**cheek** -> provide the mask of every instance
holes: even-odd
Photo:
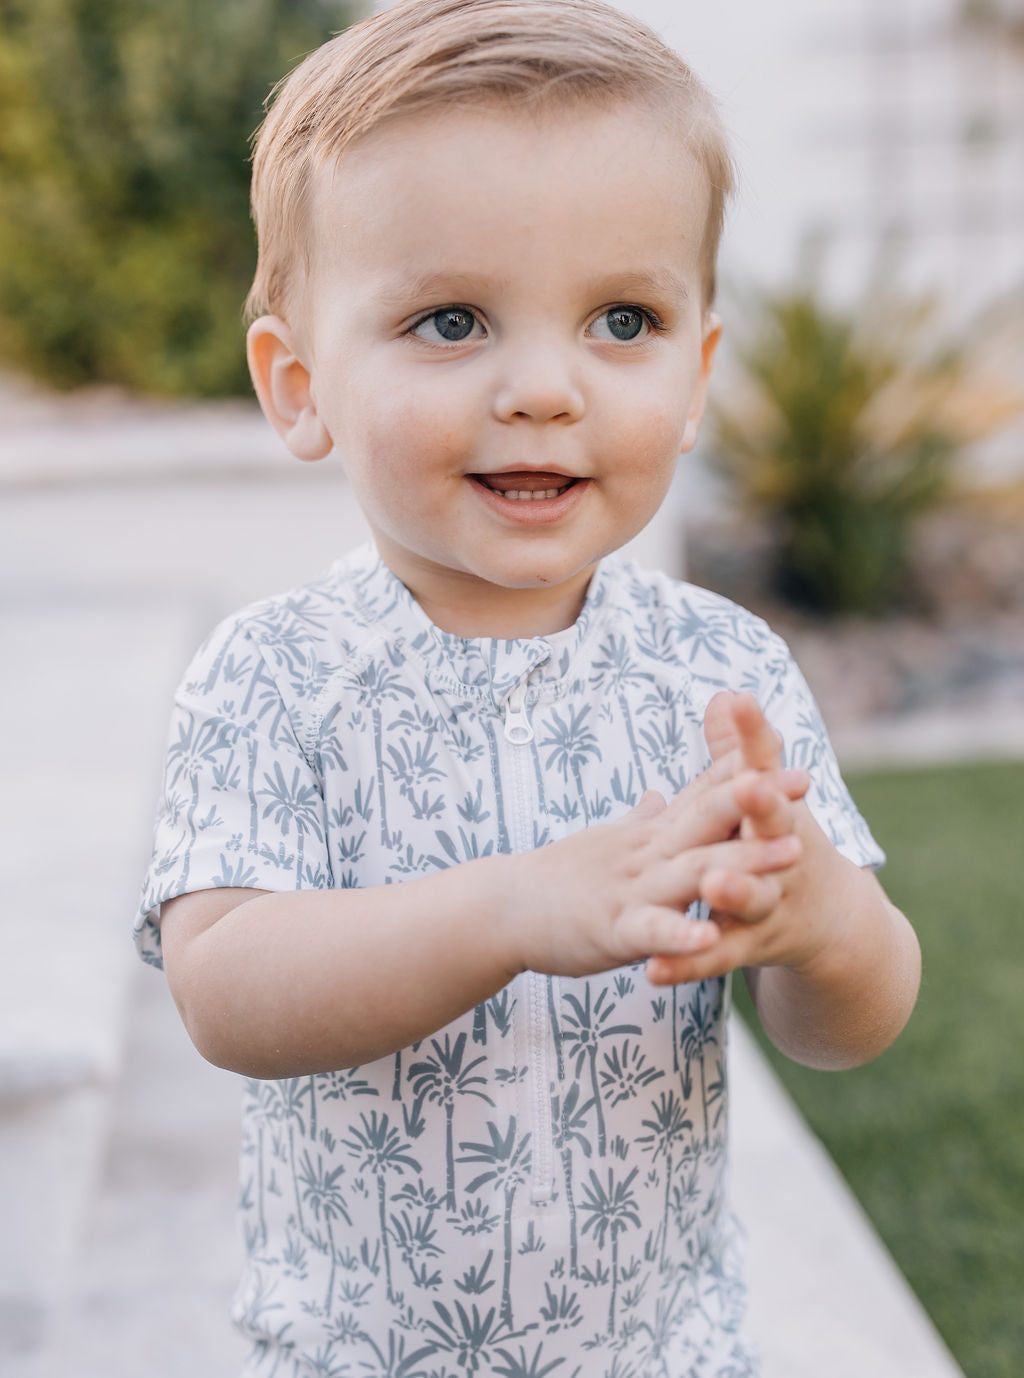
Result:
[[[671,472],[680,454],[686,425],[686,412],[683,405],[674,401],[666,402],[663,396],[651,398],[647,405],[617,428],[617,441],[621,466],[636,476],[654,476],[666,468]]]
[[[383,452],[380,457],[387,463],[388,451],[400,453],[402,462],[410,464],[414,461],[432,468],[456,461],[464,454],[467,442],[466,409],[446,398],[441,389],[407,388],[397,387],[389,393],[384,406],[380,408],[371,431],[374,437],[374,448]]]
[[[673,463],[678,456],[684,438],[691,390],[690,380],[679,367],[665,367],[642,379],[633,379],[634,385],[624,390],[618,398],[612,422],[624,462],[628,457],[631,467],[646,468],[663,460]]]

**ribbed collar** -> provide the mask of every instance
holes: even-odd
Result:
[[[608,598],[611,561],[601,560],[591,581],[581,613],[571,628],[543,637],[507,639],[462,637],[438,628],[384,562],[373,544],[368,542],[341,562],[341,568],[358,589],[361,613],[423,666],[434,688],[447,688],[485,698],[500,706],[514,687],[528,681],[528,700],[556,698],[572,683],[574,666],[584,646],[597,629]]]

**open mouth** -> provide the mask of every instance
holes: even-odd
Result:
[[[580,480],[551,472],[520,471],[495,474],[472,474],[472,478],[483,487],[509,501],[522,502],[535,502],[558,498]]]

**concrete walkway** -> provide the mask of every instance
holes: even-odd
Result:
[[[240,1258],[233,1225],[238,1095],[236,1079],[205,1064],[190,1047],[160,977],[135,962],[126,938],[146,857],[170,694],[197,642],[223,612],[315,573],[365,534],[362,520],[338,473],[289,462],[247,408],[94,409],[91,422],[72,407],[58,416],[23,399],[9,408],[8,449],[0,466],[0,590],[6,670],[0,690],[6,730],[0,743],[4,848],[0,887],[0,1371],[9,1378],[230,1378],[240,1353],[224,1316]],[[735,1192],[749,1229],[754,1321],[765,1345],[765,1378],[951,1378],[959,1372],[832,1167],[750,1042],[737,1030],[733,1059]],[[669,510],[637,544],[644,559],[677,568],[680,541]]]

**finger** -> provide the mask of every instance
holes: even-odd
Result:
[[[727,931],[719,931],[719,939],[706,947],[687,954],[659,953],[647,961],[647,975],[654,984],[661,985],[698,982],[720,977],[742,968],[767,963],[768,957],[765,944],[761,939],[762,930],[756,925],[748,926],[739,924]],[[707,926],[718,928],[712,919]]]
[[[767,779],[787,798],[793,802],[803,799],[810,790],[811,783],[811,777],[807,771],[799,768],[787,768],[770,774]]]
[[[725,841],[733,836],[746,816],[748,802],[755,808],[755,817],[760,821],[768,809],[768,797],[786,800],[803,798],[811,782],[804,771],[790,770],[762,775],[746,772],[746,791],[737,792],[737,778],[725,778],[700,791],[686,792],[674,798],[657,821],[651,840],[653,846],[661,856],[676,856],[687,849]],[[748,831],[755,835],[771,836],[792,829],[792,825],[770,827],[770,822],[766,827],[752,826]],[[769,792],[763,797],[753,789],[755,783]]]
[[[684,811],[694,798],[732,778],[744,768],[741,753],[736,749],[714,761],[698,775],[693,778],[669,801],[668,808],[676,812]]]
[[[737,755],[731,759],[731,767],[722,761],[709,768],[706,777],[716,770],[720,771],[719,777],[698,789],[688,789],[671,801],[665,813],[657,822],[652,842],[662,856],[675,856],[690,848],[727,840],[737,831],[743,816],[743,810],[736,798],[733,787],[736,769],[741,763]]]
[[[802,843],[793,833],[776,837],[733,841],[702,848],[692,848],[652,869],[647,879],[644,891],[645,898],[658,905],[687,906],[703,896],[708,873],[717,873],[723,876],[761,876],[788,869],[798,861],[802,851]]]
[[[632,910],[620,920],[617,933],[619,954],[625,962],[654,951],[676,957],[689,956],[705,951],[719,939],[719,932],[715,924],[706,919],[694,919],[672,907],[653,904]]]
[[[658,952],[647,960],[645,971],[652,984],[660,986],[697,982],[723,976],[744,966],[752,965],[750,958],[744,954],[751,946],[749,935],[753,930],[738,928],[733,933],[722,935],[705,947],[689,953]],[[717,925],[709,919],[703,926],[717,931]],[[733,941],[736,934],[745,941]]]
[[[664,795],[655,790],[646,790],[632,812],[634,818],[647,819],[656,817],[668,807]]]
[[[738,777],[733,786],[733,795],[742,813],[744,836],[774,837],[793,832],[796,819],[793,802],[786,794],[777,789],[767,775],[751,772]]]
[[[778,769],[782,763],[782,738],[767,721],[755,697],[750,693],[734,694],[731,712],[740,750],[747,766],[754,769]]]
[[[708,705],[704,720],[704,734],[712,760],[719,760],[732,750],[739,746],[740,738],[732,715],[732,704],[737,695],[728,691],[722,691],[715,695]]]
[[[782,897],[782,881],[778,873],[755,874],[716,868],[706,872],[701,881],[701,897],[713,910],[729,918],[748,923],[758,923],[770,917],[777,907]]]

